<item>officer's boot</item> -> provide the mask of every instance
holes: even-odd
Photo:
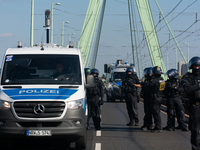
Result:
[[[138,126],[139,124],[139,122],[135,122],[135,126]]]
[[[96,120],[95,129],[97,130],[101,130],[100,119],[101,121],[100,117],[97,117]]]
[[[126,125],[129,126],[133,126],[134,125],[134,121],[132,120]]]
[[[166,127],[163,127],[163,130],[172,131],[174,129],[172,128],[167,125]]]
[[[154,127],[153,123],[152,125],[151,123],[150,126],[149,125],[148,130],[152,130]]]

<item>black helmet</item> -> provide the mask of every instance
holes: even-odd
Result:
[[[152,67],[148,67],[144,69],[144,77],[147,78],[148,78],[151,73],[153,75]]]
[[[128,72],[132,72],[133,75],[133,71],[134,72],[132,67],[128,67],[126,70],[126,74],[128,74]]]
[[[179,74],[178,70],[174,69],[171,69],[167,71],[166,74],[170,77],[177,78]]]
[[[153,74],[153,72],[152,67],[148,67],[147,69],[146,67],[146,74]]]
[[[152,74],[153,74],[152,67],[149,67],[144,69],[144,75],[146,79],[147,75]]]
[[[147,69],[146,67],[143,71],[143,76],[146,77],[146,69]]]
[[[160,66],[156,66],[152,68],[153,74],[153,75],[157,75],[155,74],[159,75],[163,74],[162,70]]]
[[[200,57],[196,56],[192,58],[191,58],[189,62],[189,67],[191,70],[193,66],[200,65]]]
[[[94,68],[90,71],[90,74],[97,74],[98,77],[99,73],[98,69]]]

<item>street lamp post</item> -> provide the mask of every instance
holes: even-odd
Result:
[[[34,0],[32,0],[31,9],[31,32],[30,36],[31,34],[30,39],[30,46],[32,47],[33,46],[33,42],[34,34],[33,36],[34,32]]]
[[[165,54],[167,58],[167,71],[168,69],[168,53],[165,53]]]
[[[52,3],[51,10],[51,43],[53,43],[53,5],[61,5],[61,3]]]
[[[189,63],[189,43],[184,42],[184,44],[187,44],[187,51],[188,61],[188,65]]]
[[[69,42],[71,42],[71,35],[75,35],[75,33],[70,33],[69,36]]]
[[[175,65],[177,70],[177,48],[172,48],[176,50],[176,60]]]
[[[63,22],[62,25],[62,42],[61,46],[63,46],[64,38],[64,23],[69,23],[69,21],[65,21],[67,22]]]

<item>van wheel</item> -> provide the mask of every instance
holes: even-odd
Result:
[[[87,136],[85,131],[85,135],[79,139],[76,143],[76,148],[79,149],[86,149],[87,145]]]

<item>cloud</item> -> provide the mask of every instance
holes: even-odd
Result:
[[[0,34],[0,37],[12,37],[13,35],[13,33],[9,33],[11,32],[7,33]]]

